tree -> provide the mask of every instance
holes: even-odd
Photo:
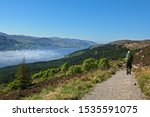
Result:
[[[25,58],[23,58],[23,60],[21,64],[20,64],[16,73],[16,84],[18,88],[23,89],[24,89],[31,85],[31,79],[29,69],[28,70],[25,62]]]

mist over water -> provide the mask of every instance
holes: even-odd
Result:
[[[8,51],[0,51],[0,68],[3,67],[7,66],[14,65],[21,63],[24,57],[25,57],[26,62],[29,63],[35,62],[44,61],[52,60],[64,57],[64,56],[73,52],[79,49],[75,48],[60,48],[62,49],[58,49],[42,50],[24,50]]]

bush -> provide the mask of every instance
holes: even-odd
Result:
[[[49,77],[49,71],[47,70],[48,71],[44,71],[42,77],[43,78],[45,78]]]
[[[61,68],[61,72],[65,72],[68,71],[69,65],[68,63],[64,63],[60,68]]]
[[[43,76],[44,72],[42,71],[38,73],[37,73],[33,75],[32,74],[32,79],[39,78]]]
[[[84,61],[82,66],[82,70],[85,72],[89,71],[93,69],[97,68],[96,62],[94,58],[89,58],[85,60]]]
[[[110,67],[109,62],[107,58],[104,58],[100,59],[98,64],[98,68],[103,69],[101,70],[108,69]]]
[[[75,67],[74,65],[73,72],[74,73],[82,73],[82,68],[81,67],[76,65]]]
[[[9,83],[7,87],[9,88],[7,89],[17,89],[19,87],[18,82],[19,81],[15,80],[14,81]]]
[[[82,73],[82,70],[80,66],[77,65],[69,67],[69,69],[66,73],[66,75],[71,75],[77,73]]]
[[[32,77],[33,79],[38,78],[46,78],[53,77],[56,73],[60,72],[60,68],[53,68],[43,71],[40,72],[33,75]]]

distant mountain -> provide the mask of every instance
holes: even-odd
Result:
[[[56,37],[36,37],[20,35],[10,35],[0,32],[0,50],[13,50],[30,49],[42,49],[59,48],[86,48],[96,44],[95,42],[83,40],[77,39],[62,38]]]

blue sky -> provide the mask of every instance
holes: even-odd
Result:
[[[127,39],[145,39],[150,38],[150,0],[0,0],[0,31],[10,34],[19,34],[35,36],[46,37],[62,37],[75,38],[94,41],[100,43],[104,43],[109,42],[114,40]]]

